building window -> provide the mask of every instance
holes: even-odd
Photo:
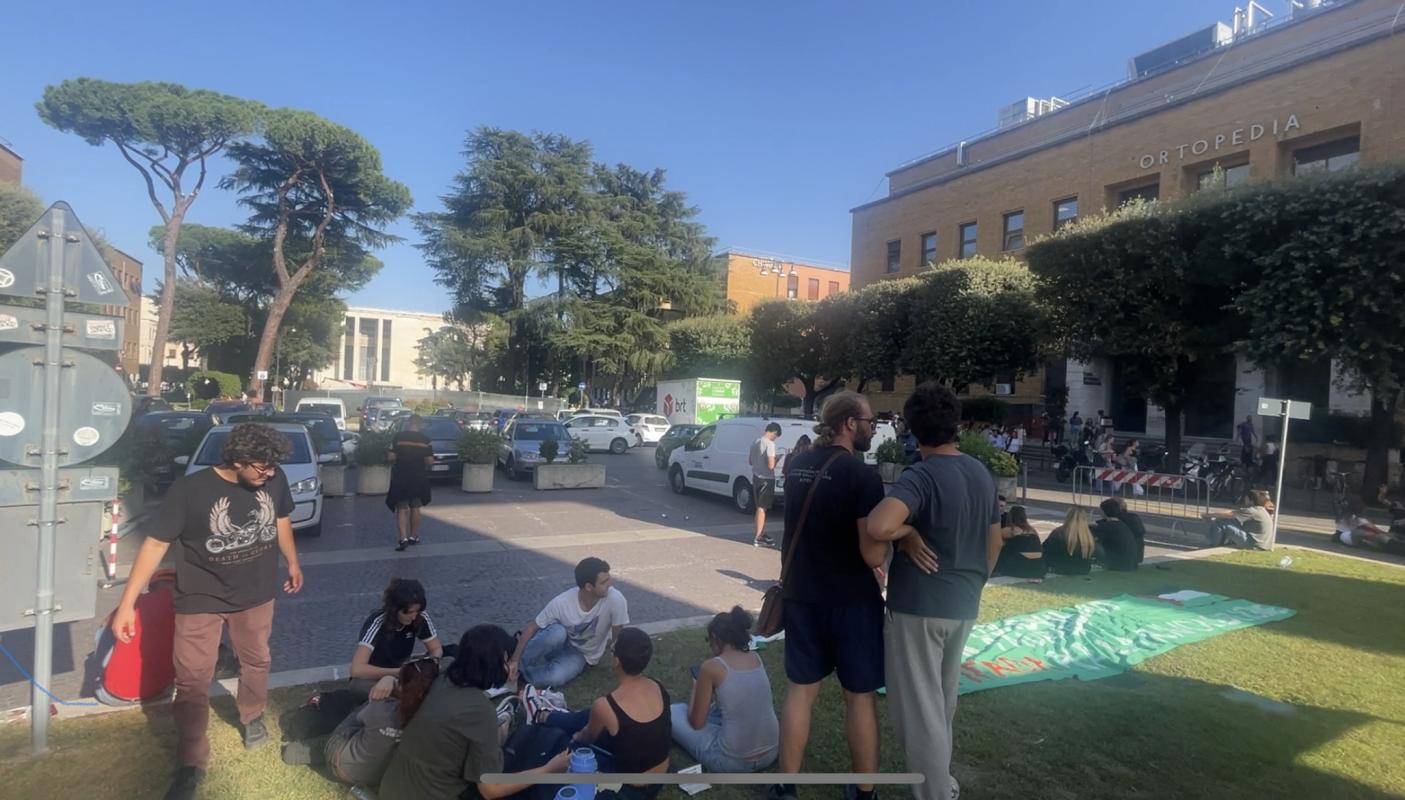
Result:
[[[828,281],[828,295],[833,295],[839,293],[839,282],[835,281]]]
[[[369,383],[375,383],[378,372],[376,363],[379,350],[379,320],[371,318],[360,318],[359,323],[359,334],[357,338],[361,340],[361,363],[358,372],[359,378]]]
[[[383,321],[382,329],[381,346],[382,354],[380,368],[380,379],[384,382],[389,382],[390,378],[391,355],[391,331],[392,321],[388,319]]]
[[[934,232],[929,232],[921,235],[920,239],[921,253],[921,259],[920,266],[925,267],[935,263],[937,256],[937,234]]]
[[[787,278],[787,290],[786,297],[792,299],[798,298],[799,282],[799,277],[792,272]]]
[[[1249,178],[1249,165],[1246,163],[1228,167],[1217,166],[1218,172],[1214,169],[1201,172],[1197,174],[1197,191],[1213,187],[1217,185],[1222,188],[1231,188],[1246,184]]]
[[[1003,229],[1002,250],[1007,251],[1022,249],[1025,243],[1023,234],[1024,214],[1022,210],[1003,215]]]
[[[1073,197],[1055,201],[1053,205],[1054,211],[1054,219],[1053,230],[1057,230],[1077,219],[1078,215],[1078,201],[1077,197]]]
[[[1155,202],[1159,197],[1159,183],[1154,183],[1120,191],[1117,196],[1117,205],[1120,207],[1138,199],[1145,202]]]
[[[818,278],[809,278],[807,281],[807,297],[811,300],[818,300],[819,298],[820,282]]]
[[[1294,160],[1293,175],[1301,175],[1339,171],[1354,165],[1359,159],[1360,137],[1350,138],[1302,149],[1294,152]]]
[[[895,376],[891,375],[881,378],[881,391],[887,392],[891,392],[895,390]]]
[[[887,242],[887,254],[886,271],[890,274],[899,272],[901,268],[901,244],[900,240],[896,240]]]
[[[978,225],[974,222],[959,225],[960,241],[960,248],[959,253],[961,258],[968,258],[976,255],[977,249]]]

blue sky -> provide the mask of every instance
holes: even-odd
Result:
[[[718,244],[843,265],[850,259],[850,208],[884,194],[886,170],[995,124],[997,108],[1022,97],[1069,94],[1123,78],[1129,57],[1232,14],[1231,0],[928,2],[508,2],[248,0],[240,3],[72,2],[60,5],[21,0],[7,4],[0,60],[0,136],[25,158],[24,181],[46,201],[68,200],[83,221],[144,262],[148,292],[161,266],[145,235],[157,219],[136,173],[111,146],[96,148],[42,124],[33,109],[46,84],[88,75],[114,81],[166,80],[316,112],[359,131],[381,150],[387,173],[411,187],[417,209],[432,209],[462,163],[463,133],[478,125],[557,132],[593,143],[598,161],[667,169],[671,187],[687,192]],[[394,229],[407,240],[380,253],[386,267],[365,289],[347,298],[352,304],[439,312],[449,304],[413,245],[416,232],[404,221]],[[192,222],[227,226],[244,218],[230,193],[208,188],[192,209]],[[1269,2],[1276,14],[1288,3]]]

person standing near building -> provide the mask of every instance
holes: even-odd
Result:
[[[235,426],[226,439],[219,465],[180,478],[173,484],[135,560],[127,585],[110,624],[116,638],[128,643],[136,633],[135,603],[172,544],[178,544],[174,598],[175,616],[173,656],[176,694],[171,707],[178,735],[177,750],[178,768],[166,800],[192,799],[208,768],[210,750],[208,737],[209,689],[215,670],[222,631],[226,626],[241,668],[236,700],[245,748],[251,750],[270,741],[264,721],[270,663],[269,639],[278,584],[278,553],[288,562],[288,576],[282,588],[288,594],[300,592],[303,582],[290,517],[294,504],[286,476],[278,465],[290,455],[292,445],[284,435],[266,424],[248,423]]]
[[[394,435],[389,452],[392,473],[385,504],[396,516],[399,537],[396,552],[403,552],[407,547],[419,544],[418,532],[421,519],[421,508],[431,502],[432,496],[428,470],[433,463],[432,441],[421,431],[422,418],[417,414],[409,416],[404,429]]]
[[[779,773],[799,772],[810,734],[812,708],[825,678],[836,671],[844,694],[849,753],[855,773],[874,773],[879,767],[879,738],[875,692],[883,686],[882,601],[879,585],[861,550],[861,537],[869,513],[883,499],[883,486],[876,472],[868,469],[858,454],[868,451],[875,433],[875,419],[869,403],[858,393],[843,390],[827,398],[821,409],[815,446],[795,462],[788,478],[782,577],[783,612],[786,638],[785,665],[788,686],[781,713]],[[794,784],[770,785],[766,795],[769,800],[797,797]],[[872,800],[874,787],[859,785],[856,793],[859,800]]]
[[[1255,428],[1252,415],[1247,415],[1244,421],[1237,426],[1237,432],[1241,445],[1241,461],[1246,466],[1252,466],[1255,462],[1256,444],[1259,437]]]
[[[1070,446],[1077,447],[1080,443],[1080,438],[1082,434],[1084,422],[1079,411],[1075,411],[1069,420],[1068,437]]]
[[[918,800],[949,800],[960,792],[950,770],[953,741],[952,729],[964,646],[978,614],[982,590],[1003,549],[1000,514],[995,484],[988,470],[977,460],[959,451],[957,433],[962,408],[953,391],[937,382],[919,385],[903,407],[921,447],[922,461],[903,472],[889,494],[869,516],[865,536],[875,541],[896,543],[901,551],[893,555],[889,576],[884,646],[889,712],[909,771],[923,773],[925,782],[911,789]]]
[[[766,513],[773,505],[776,483],[775,478],[776,456],[775,442],[783,431],[777,422],[770,422],[766,426],[762,435],[752,444],[749,454],[749,462],[752,472],[753,503],[755,510],[755,534],[753,544],[757,547],[775,547],[775,541],[764,532]]]

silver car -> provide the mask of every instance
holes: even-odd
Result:
[[[499,451],[498,462],[507,472],[510,479],[516,480],[524,477],[545,461],[540,452],[541,443],[551,438],[558,442],[558,460],[565,461],[570,447],[571,437],[566,428],[559,423],[549,419],[524,418],[513,420],[507,425]]]

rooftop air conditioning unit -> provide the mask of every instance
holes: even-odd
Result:
[[[1002,129],[1020,124],[1068,106],[1068,102],[1058,97],[1042,98],[1027,97],[999,109],[998,114],[998,127]]]
[[[1185,61],[1231,43],[1233,39],[1233,30],[1225,23],[1217,22],[1212,25],[1132,58],[1129,67],[1129,77],[1134,78],[1146,77],[1172,68]]]

